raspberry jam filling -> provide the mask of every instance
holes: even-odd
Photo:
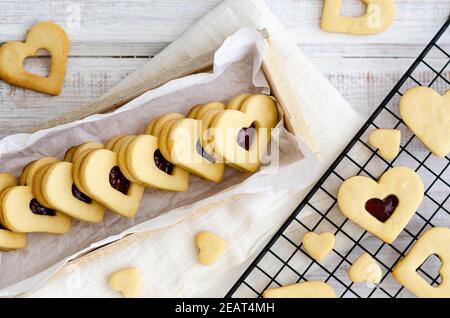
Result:
[[[42,206],[35,198],[31,200],[29,205],[31,212],[38,215],[55,216],[56,214],[55,210]]]
[[[90,204],[92,201],[92,199],[83,193],[77,188],[75,184],[72,184],[72,195],[77,199],[83,202]]]
[[[207,152],[205,151],[201,145],[200,140],[197,140],[196,146],[196,150],[198,154],[199,154],[208,161],[212,163],[215,163],[215,159]]]
[[[173,165],[164,158],[159,149],[154,152],[154,161],[156,166],[162,171],[170,175],[172,174],[174,167]]]
[[[128,191],[130,185],[130,181],[125,177],[118,166],[116,166],[111,169],[109,176],[109,180],[111,187],[120,192],[126,195]]]
[[[256,131],[254,123],[249,127],[246,127],[241,129],[238,133],[237,137],[237,141],[238,145],[248,151],[252,142]]]
[[[376,198],[368,200],[365,204],[365,208],[370,214],[376,218],[381,222],[386,222],[391,216],[394,212],[399,203],[398,198],[394,195],[390,195],[382,200]]]

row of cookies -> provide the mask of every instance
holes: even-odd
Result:
[[[188,191],[189,173],[209,181],[218,182],[222,180],[225,164],[246,172],[255,172],[259,166],[259,157],[253,163],[244,159],[251,159],[246,153],[252,150],[262,152],[254,144],[264,140],[266,148],[268,139],[264,131],[275,127],[278,117],[276,103],[272,98],[264,95],[242,94],[233,99],[227,106],[217,102],[195,106],[187,116],[173,113],[165,114],[151,121],[143,135],[115,136],[104,145],[96,142],[87,142],[67,150],[63,161],[50,157],[45,157],[29,163],[23,170],[19,180],[8,174],[0,174],[0,250],[13,250],[26,246],[26,237],[24,233],[37,232],[60,234],[68,232],[71,226],[71,218],[93,223],[100,222],[107,208],[120,215],[130,218],[136,214],[146,187],[169,191]],[[226,142],[216,142],[219,138],[208,137],[202,138],[207,128],[213,128],[229,135]],[[239,135],[250,127],[254,127],[254,135],[256,142],[250,142],[244,138],[248,145],[240,146]],[[243,154],[244,161],[240,162],[227,155],[226,143]]]

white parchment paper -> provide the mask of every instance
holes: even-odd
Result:
[[[136,217],[132,219],[126,219],[110,212],[106,213],[104,220],[97,225],[73,220],[71,231],[65,235],[56,235],[35,233],[28,235],[28,247],[22,250],[0,254],[0,296],[9,296],[30,290],[47,279],[66,262],[90,250],[121,238],[128,234],[160,228],[177,223],[198,208],[220,201],[235,195],[253,193],[272,193],[292,189],[301,189],[309,185],[314,175],[317,164],[315,157],[301,141],[286,131],[280,122],[273,134],[273,138],[271,147],[273,156],[278,152],[278,166],[273,165],[276,160],[266,159],[259,172],[252,175],[240,173],[227,167],[224,179],[221,183],[215,184],[201,180],[191,175],[189,192],[185,193],[173,193],[147,189]],[[60,158],[69,147],[88,141],[106,142],[111,137],[118,134],[141,134],[150,120],[155,117],[167,112],[179,112],[186,113],[193,105],[214,101],[224,101],[242,92],[256,93],[268,90],[268,85],[260,69],[262,61],[263,43],[259,33],[253,28],[244,28],[226,40],[223,45],[216,53],[213,72],[194,75],[172,81],[157,89],[146,93],[112,113],[92,116],[76,122],[31,134],[20,134],[7,137],[0,142],[0,171],[8,172],[18,175],[27,163],[43,156],[54,156]]]

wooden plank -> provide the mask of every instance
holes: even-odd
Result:
[[[146,1],[132,0],[110,1],[99,0],[74,2],[65,0],[56,2],[48,0],[38,1],[34,0],[21,2],[0,0],[1,15],[0,24],[0,42],[11,40],[21,40],[29,26],[40,20],[52,20],[62,25],[67,30],[72,41],[71,56],[150,56],[158,53],[161,49],[174,40],[198,19],[218,5],[222,0],[197,1],[193,0],[176,0],[166,1],[162,0]],[[398,14],[395,24],[383,34],[361,37],[327,33],[320,30],[319,25],[322,7],[322,0],[271,0],[267,2],[277,17],[281,19],[291,32],[299,45],[308,53],[324,56],[369,56],[410,57],[424,46],[450,13],[450,2],[446,0],[423,1],[419,0],[397,0]],[[354,15],[362,10],[357,0],[349,0],[344,3],[343,14]],[[443,45],[450,46],[450,39],[443,40]]]

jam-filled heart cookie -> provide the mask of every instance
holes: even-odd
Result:
[[[79,179],[78,174],[82,161],[87,154],[92,150],[97,149],[101,149],[103,148],[103,144],[94,142],[87,142],[77,146],[72,155],[71,162],[72,160],[73,166],[72,173],[75,186],[83,193],[85,194],[87,193],[84,189],[82,184]]]
[[[130,142],[136,138],[136,135],[129,135],[121,138],[115,143],[111,150],[117,154],[117,161],[121,171],[125,177],[127,179],[132,182],[137,183],[134,177],[129,171],[127,166],[125,162],[125,152],[126,148]]]
[[[48,164],[58,161],[56,158],[52,157],[43,157],[43,158],[33,161],[26,165],[22,172],[19,183],[20,185],[24,185],[31,186],[35,173],[42,167]]]
[[[349,17],[340,15],[342,0],[325,0],[324,3],[321,26],[322,30],[329,32],[335,32],[359,35],[366,35],[379,33],[384,31],[394,22],[396,13],[395,4],[395,0],[360,0],[367,6],[366,13],[360,17]]]
[[[195,119],[196,117],[196,115],[200,107],[204,105],[205,104],[199,104],[197,105],[193,107],[192,107],[187,116],[187,118],[190,118]]]
[[[166,123],[171,121],[174,120],[181,119],[185,118],[185,116],[181,114],[177,113],[167,113],[163,115],[156,118],[149,123],[145,131],[145,134],[149,134],[158,137],[162,128]]]
[[[395,279],[402,285],[419,297],[426,298],[450,298],[450,249],[449,245],[450,239],[450,228],[435,227],[430,229],[423,234],[413,246],[406,256],[395,266],[392,273]],[[422,277],[416,270],[432,255],[436,255],[441,260],[441,266],[439,271],[441,283],[437,286],[433,286]]]
[[[331,286],[326,283],[317,281],[307,282],[299,283],[288,286],[281,287],[268,289],[262,294],[263,298],[336,298],[336,294],[334,290]]]
[[[166,141],[166,145],[170,154],[170,158],[172,163],[193,174],[208,181],[218,182],[222,180],[224,169],[224,164],[216,162],[215,159],[205,152],[201,145],[200,137],[202,132],[201,123],[200,121],[188,118],[186,119],[179,120],[173,124],[167,139]]]
[[[425,145],[433,154],[439,157],[446,157],[450,152],[450,91],[448,91],[442,96],[437,92],[431,88],[427,87],[417,87],[409,90],[403,95],[400,101],[400,114],[404,122]]]
[[[90,197],[79,190],[73,181],[73,164],[69,162],[57,162],[41,168],[38,172],[33,183],[33,193],[36,194],[34,188],[39,188],[38,191],[50,208],[60,211],[78,220],[94,223],[100,222],[103,218],[105,207],[90,198]]]
[[[4,228],[0,224],[0,251],[9,251],[18,249],[26,247],[27,242],[27,238],[26,234],[20,233],[15,233]],[[7,173],[0,173],[0,194],[4,190],[10,187],[17,185],[17,179],[13,176]],[[1,210],[0,213],[0,223],[4,223],[2,221]],[[1,197],[0,200],[1,203]]]
[[[81,161],[80,168],[78,172],[78,177],[83,189],[88,196],[99,202],[111,210],[123,216],[130,218],[134,216],[137,211],[145,188],[126,179],[119,167],[117,161],[117,154],[112,151],[105,149],[94,149],[88,151]]]
[[[401,137],[401,131],[396,129],[375,129],[370,133],[369,138],[369,143],[374,147],[378,149],[381,157],[386,160],[390,161],[396,158],[398,154],[400,149]]]
[[[0,78],[5,81],[13,85],[53,95],[59,95],[62,89],[65,75],[69,45],[69,40],[64,30],[56,24],[49,22],[43,22],[35,25],[28,31],[25,42],[12,41],[7,43],[0,47]],[[39,76],[28,72],[23,67],[24,61],[27,57],[35,55],[39,49],[44,49],[48,50],[52,58],[50,72],[48,77]]]
[[[253,94],[246,93],[242,93],[244,94],[240,94],[235,97],[231,99],[226,107],[228,109],[240,110],[240,108],[242,104],[246,99],[252,95]]]
[[[71,219],[66,215],[58,211],[42,206],[33,195],[30,186],[13,186],[3,191],[1,202],[1,219],[3,226],[15,232],[21,233],[40,232],[59,234],[65,233],[69,231],[71,226]]]
[[[210,102],[212,103],[205,104],[200,106],[196,111],[194,119],[200,119],[203,115],[204,113],[209,111],[212,110],[223,110],[227,107],[222,103],[218,102]]]
[[[150,188],[156,188],[161,190],[182,192],[188,190],[189,174],[184,170],[168,162],[162,155],[158,147],[158,138],[151,135],[140,135],[131,140],[126,147],[121,148],[119,152],[119,164],[120,168],[125,167],[132,176],[135,182]]]
[[[351,220],[387,243],[392,243],[404,228],[412,217],[423,200],[424,192],[424,186],[420,177],[411,169],[404,167],[395,167],[385,172],[377,182],[368,177],[360,176],[352,177],[343,182],[338,191],[337,200],[339,207],[343,214]]]

